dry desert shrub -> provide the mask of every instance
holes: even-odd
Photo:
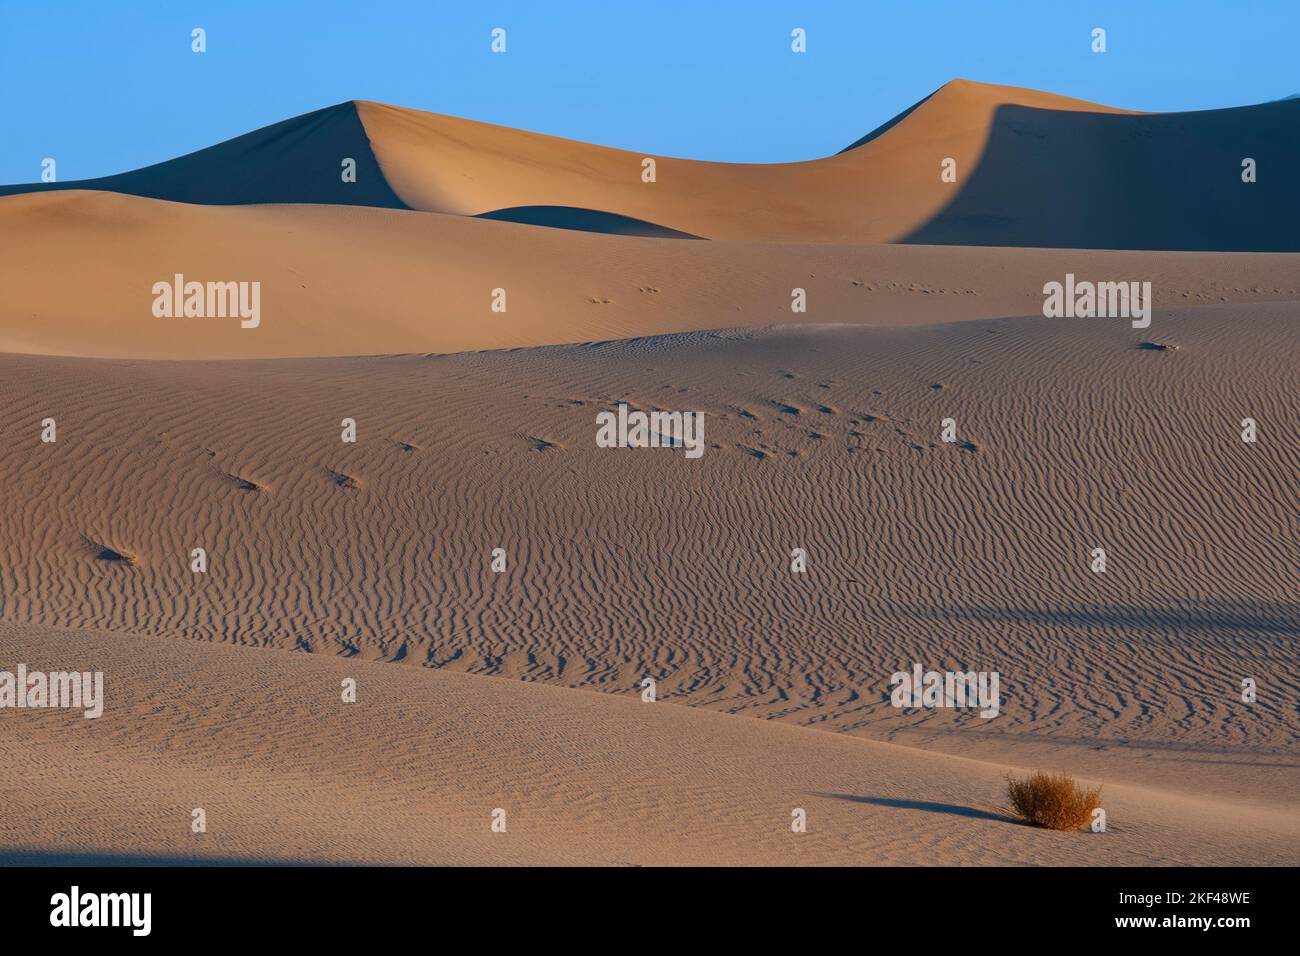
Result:
[[[1039,771],[1024,779],[1008,778],[1008,796],[1013,810],[1030,823],[1055,830],[1076,831],[1089,824],[1094,810],[1101,806],[1102,787],[1087,789],[1075,783],[1069,774],[1051,774]]]

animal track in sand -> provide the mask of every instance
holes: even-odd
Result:
[[[969,288],[952,288],[911,283],[905,284],[896,281],[884,282],[879,284],[853,278],[850,282],[852,286],[863,289],[868,292],[882,291],[901,292],[907,292],[928,295],[956,295],[960,296],[971,295],[978,296],[980,292]]]

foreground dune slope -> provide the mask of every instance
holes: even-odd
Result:
[[[1030,90],[955,80],[834,156],[795,163],[751,165],[656,157],[365,101],[338,104],[153,167],[95,180],[0,187],[0,195],[87,188],[192,203],[304,203],[394,207],[466,216],[485,216],[586,230],[740,240],[957,244],[1194,250],[1296,251],[1300,245],[1291,221],[1300,203],[1300,183],[1282,173],[1300,161],[1300,101],[1285,101],[1224,110],[1167,114],[1138,114]],[[1255,182],[1242,182],[1242,163],[1248,157],[1259,169]],[[356,161],[356,181],[343,181],[343,163]],[[955,164],[955,181],[940,176],[948,160]],[[646,159],[656,162],[652,183],[644,177]]]
[[[1199,306],[1159,312],[1144,333],[1119,320],[1002,319],[898,329],[835,327],[695,333],[589,345],[450,356],[204,363],[0,356],[0,620],[352,656],[636,695],[648,675],[668,701],[1019,762],[1014,748],[1067,748],[1023,759],[1203,796],[1273,805],[1294,797],[1299,600],[1296,304]],[[949,711],[899,711],[888,704],[889,675],[918,662],[930,669],[999,670],[1004,706],[993,721]],[[595,414],[618,404],[706,413],[706,452],[694,461],[673,450],[596,448]],[[794,547],[808,550],[807,574],[788,571]],[[208,573],[189,571],[192,548],[208,550]],[[956,421],[959,443],[939,441],[942,418]],[[344,417],[357,420],[358,443],[339,441]],[[1259,442],[1240,441],[1243,418],[1257,420]],[[38,440],[45,417],[59,423],[54,445]],[[1089,571],[1092,550],[1108,552],[1107,573]],[[1253,705],[1239,699],[1245,677],[1261,688]],[[508,555],[507,573],[491,572],[492,549]]]
[[[1156,306],[1300,299],[1300,255],[1233,255],[793,243],[685,242],[603,235],[441,215],[339,206],[196,206],[97,192],[66,191],[0,199],[0,349],[13,352],[130,358],[252,358],[465,351],[624,338],[714,328],[808,322],[891,326],[1033,313],[1042,310],[1044,283],[1077,277],[1151,281]],[[246,330],[237,319],[157,318],[153,312],[155,282],[172,283],[177,273],[190,282],[258,281],[261,289],[260,325]],[[791,311],[794,288],[805,289],[807,312]],[[494,288],[505,290],[507,312],[492,312]]]
[[[768,864],[1183,864],[1203,862],[1275,865],[1292,862],[1300,845],[1300,827],[1293,814],[1206,798],[1194,798],[1107,781],[1108,832],[1063,834],[1023,827],[1003,811],[1003,766],[688,708],[465,675],[347,660],[84,631],[72,632],[0,624],[0,652],[35,667],[96,669],[105,672],[107,705],[96,721],[65,712],[8,713],[0,727],[0,863],[269,862],[669,865]],[[357,703],[342,704],[339,689],[347,678],[357,681]],[[807,814],[807,833],[790,831],[795,807]],[[206,813],[206,833],[190,831],[195,807]],[[505,810],[506,832],[491,833],[492,813]]]

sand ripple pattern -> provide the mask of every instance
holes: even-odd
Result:
[[[131,362],[0,355],[0,477],[6,498],[0,537],[0,620],[384,660],[634,695],[653,676],[661,696],[681,703],[892,739],[942,741],[959,732],[1111,745],[1286,752],[1300,740],[1300,364],[1297,305],[1197,306],[1160,314],[1144,333],[1119,320],[1007,319],[898,330],[828,327],[694,333],[585,345],[441,356],[214,363]],[[899,711],[888,705],[888,676],[916,661],[937,669],[996,670],[1002,675],[1003,715],[992,722],[944,711]],[[596,449],[595,414],[623,400],[637,407],[705,411],[708,451],[696,462],[670,451]],[[788,572],[793,547],[808,549],[808,574]],[[1243,705],[1238,690],[1243,677],[1258,681],[1259,701]],[[189,552],[207,548],[210,572],[191,574]],[[939,441],[941,419],[956,419],[960,443]],[[40,444],[40,421],[57,419],[58,443]],[[1089,572],[1091,548],[1107,550],[1108,573]],[[342,418],[357,419],[359,443],[340,442]],[[1239,440],[1243,417],[1259,422],[1258,444]],[[1180,346],[1166,353],[1137,348],[1152,335]],[[494,547],[508,553],[505,575],[489,568]]]

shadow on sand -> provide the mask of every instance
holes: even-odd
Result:
[[[835,793],[818,793],[817,796],[870,805],[903,809],[989,820],[1023,826],[1027,825],[1023,821],[1008,815],[966,806],[933,802]]]

